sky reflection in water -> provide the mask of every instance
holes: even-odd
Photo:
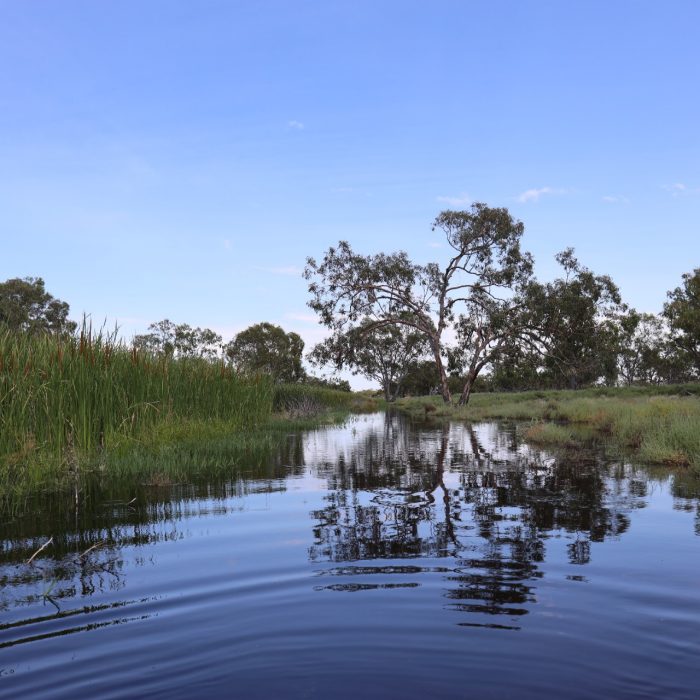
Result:
[[[697,481],[688,473],[671,474],[605,458],[597,451],[557,455],[520,444],[512,426],[494,424],[413,426],[399,416],[360,416],[344,426],[289,436],[284,447],[263,466],[234,472],[228,480],[165,488],[94,483],[77,506],[49,497],[24,517],[3,523],[0,570],[0,693],[15,697],[66,697],[88,691],[92,697],[160,696],[259,697],[422,697],[429,693],[445,697],[640,697],[694,697],[699,677],[696,661],[700,645],[700,528]],[[30,566],[24,562],[51,535],[55,541]]]

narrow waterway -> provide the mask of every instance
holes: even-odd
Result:
[[[21,516],[0,523],[0,696],[10,698],[142,697],[204,698],[696,698],[700,679],[700,479],[607,458],[599,451],[557,454],[520,444],[513,426],[499,424],[420,426],[392,414],[353,417],[346,425],[288,435],[285,446],[263,468],[233,470],[229,479],[155,488],[128,484],[86,492],[71,506],[47,495]],[[27,564],[33,553],[52,536],[54,541]]]

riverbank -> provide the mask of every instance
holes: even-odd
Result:
[[[261,474],[285,453],[293,453],[296,443],[289,437],[299,431],[341,423],[351,414],[379,410],[381,402],[345,392],[343,396],[330,396],[327,391],[311,388],[302,400],[271,412],[267,418],[254,425],[243,427],[227,420],[199,418],[172,418],[130,435],[112,436],[109,444],[100,450],[73,450],[59,459],[51,447],[35,446],[21,454],[4,455],[0,464],[0,512],[16,514],[28,509],[32,500],[39,495],[52,494],[58,499],[81,497],[98,489],[103,493],[128,482],[137,487],[164,487],[195,482],[204,478],[215,480],[232,479],[243,473]],[[334,404],[323,403],[334,398]]]
[[[700,470],[700,384],[655,387],[599,388],[574,391],[539,391],[512,393],[491,393],[473,394],[468,406],[445,405],[439,397],[417,397],[400,399],[395,405],[400,411],[417,418],[463,420],[472,422],[502,419],[529,422],[523,429],[525,439],[535,444],[575,446],[582,440],[576,426],[587,426],[600,438],[615,446],[634,450],[639,459],[652,463],[691,467]]]
[[[291,430],[332,422],[353,411],[372,410],[379,403],[364,396],[308,384],[278,385],[267,376],[244,377],[221,362],[198,358],[177,358],[156,356],[129,348],[110,335],[86,331],[79,337],[33,336],[0,331],[0,500],[6,501],[42,490],[79,489],[87,476],[97,474],[104,478],[126,472],[139,481],[165,482],[186,479],[188,474],[207,469],[225,469],[240,463],[259,461]]]

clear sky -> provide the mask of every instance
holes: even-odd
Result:
[[[447,253],[429,224],[441,209],[466,207],[473,200],[506,207],[526,224],[524,246],[535,254],[537,275],[546,280],[556,274],[553,253],[573,245],[584,265],[613,277],[627,302],[643,311],[657,311],[682,274],[700,265],[700,8],[698,0],[361,1],[0,0],[0,277],[43,276],[51,293],[70,303],[74,319],[87,311],[98,321],[118,322],[127,336],[162,318],[216,329],[228,338],[251,323],[268,320],[300,333],[309,346],[323,334],[307,307],[306,283],[299,277],[307,255],[317,256],[342,237],[364,253],[405,249],[418,261],[439,260]]]

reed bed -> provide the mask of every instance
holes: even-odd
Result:
[[[173,359],[131,349],[112,334],[84,327],[78,336],[23,335],[0,329],[0,510],[35,494],[69,488],[77,493],[96,478],[107,483],[123,480],[139,483],[184,483],[205,473],[221,476],[251,464],[261,463],[285,441],[289,431],[343,419],[350,410],[369,410],[378,404],[348,393],[317,386],[276,384],[269,376],[242,376],[223,363],[193,358]]]
[[[307,403],[313,403],[325,409],[346,409],[351,408],[357,399],[355,394],[330,388],[305,384],[279,384],[275,386],[273,403],[275,411],[282,412],[293,410],[298,406]]]
[[[226,421],[233,430],[258,424],[268,419],[273,408],[274,384],[266,377],[243,378],[223,364],[197,359],[176,359],[154,356],[134,350],[119,342],[114,335],[102,332],[94,333],[86,326],[78,337],[34,336],[0,331],[0,454],[6,462],[24,462],[36,455],[49,453],[54,460],[70,460],[73,453],[88,454],[107,448],[116,441],[139,437],[161,424],[182,418],[202,418]]]

